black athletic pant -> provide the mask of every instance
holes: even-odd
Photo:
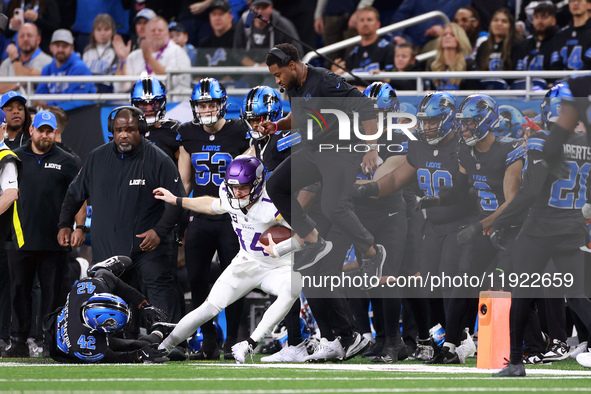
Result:
[[[38,273],[42,294],[42,300],[41,313],[44,317],[66,301],[58,299],[66,258],[66,252],[56,251],[22,251],[10,250],[8,254],[8,263],[10,274],[12,306],[12,321],[11,330],[15,337],[25,341],[31,329],[32,319],[32,301],[31,292],[36,271]]]
[[[0,251],[0,339],[7,341],[9,338],[11,315],[11,283],[9,271],[7,252],[3,247]]]
[[[240,250],[239,241],[233,229],[230,216],[222,220],[212,220],[201,215],[193,215],[187,229],[185,249],[186,266],[191,287],[192,301],[195,308],[202,304],[206,299],[210,291],[209,280],[210,265],[217,250],[222,271],[226,269]],[[244,304],[244,297],[226,308],[227,336],[230,343],[237,340],[238,332]],[[211,343],[216,341],[217,335],[213,322],[211,320],[201,326],[204,339]]]
[[[295,231],[303,238],[312,232],[316,225],[312,219],[304,213],[300,205],[292,196],[295,192],[318,181],[322,181],[322,191],[320,199],[322,213],[353,243],[358,251],[365,254],[374,242],[373,236],[365,229],[353,211],[350,204],[350,197],[356,177],[360,171],[361,157],[357,154],[331,151],[319,152],[313,152],[305,147],[293,153],[274,170],[267,183],[267,191],[278,210]]]
[[[591,327],[591,301],[584,295],[584,253],[575,245],[583,245],[585,241],[585,234],[575,234],[557,235],[545,237],[534,237],[521,232],[516,240],[514,248],[514,260],[516,264],[516,272],[523,273],[531,276],[534,273],[543,273],[551,257],[558,273],[571,274],[574,279],[573,285],[563,290],[571,307],[587,327]],[[530,309],[534,308],[534,301],[537,297],[537,293],[528,288],[517,286],[513,291],[510,320],[511,342],[511,364],[518,364],[522,363],[522,349],[525,327],[529,318]]]

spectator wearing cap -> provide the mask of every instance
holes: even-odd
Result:
[[[250,27],[245,27],[245,22],[249,13],[245,12],[242,16],[236,27],[233,47],[240,59],[240,63],[244,66],[251,67],[266,67],[265,61],[268,51],[278,44],[287,43],[294,45],[300,54],[304,53],[302,46],[298,42],[294,41],[292,37],[299,38],[296,30],[293,24],[274,9],[272,0],[253,0],[251,4],[251,10],[260,15],[277,27],[276,29],[259,18],[255,18]],[[255,82],[254,79],[248,78],[251,84],[258,84],[262,82],[261,80]],[[242,53],[238,52],[242,49]]]
[[[38,27],[32,23],[25,23],[20,27],[17,42],[18,46],[12,43],[7,46],[6,50],[8,57],[4,60],[0,66],[0,76],[4,76],[8,77],[15,76],[22,76],[26,77],[33,76],[39,76],[43,67],[51,62],[52,58],[40,49],[41,38]],[[12,90],[18,90],[24,94],[24,90],[19,83],[0,83],[0,93],[5,93]]]
[[[116,72],[117,75],[133,75],[139,78],[141,72],[146,72],[150,75],[162,75],[171,70],[191,68],[191,62],[185,50],[180,47],[171,40],[167,22],[162,17],[156,16],[150,20],[146,26],[146,39],[142,41],[141,48],[132,52],[127,59]],[[169,92],[190,92],[190,75],[176,75],[172,77],[171,86]],[[130,83],[116,83],[115,87],[117,91],[128,91],[130,88]]]
[[[25,97],[16,91],[9,91],[1,96],[0,101],[0,108],[6,113],[6,126],[4,142],[11,150],[14,150],[21,146],[25,145],[30,138],[29,129],[31,122],[31,116],[29,110],[26,105],[27,101]]]
[[[47,315],[66,300],[59,299],[61,281],[66,261],[67,250],[59,245],[57,235],[60,210],[69,185],[80,170],[73,156],[56,146],[55,141],[57,124],[55,116],[47,111],[40,111],[35,116],[30,130],[31,138],[25,146],[19,148],[14,152],[23,164],[19,181],[19,194],[13,214],[13,241],[15,250],[8,250],[8,263],[11,281],[11,298],[12,312],[11,343],[3,355],[7,357],[29,357],[29,352],[26,339],[31,327],[32,318],[31,301],[31,291],[34,278],[37,272],[41,288],[41,316]],[[81,210],[77,216],[77,223],[84,223],[86,212]],[[81,242],[84,237],[83,231],[77,231]]]
[[[183,25],[178,22],[174,21],[168,25],[171,40],[186,51],[190,59],[192,66],[196,66],[197,62],[197,50],[194,45],[188,42],[188,35]]]
[[[12,217],[12,210],[9,209],[18,197],[18,162],[16,157],[4,143],[0,141],[0,352],[5,350],[9,340],[11,313],[10,290],[10,280],[7,257],[5,246],[10,234],[10,225]],[[6,117],[4,112],[0,108],[0,133],[4,133],[6,129]]]
[[[78,54],[74,52],[74,42],[72,34],[69,30],[63,29],[58,29],[53,33],[50,48],[54,58],[51,63],[44,67],[41,74],[43,76],[91,76],[91,72]],[[93,83],[75,82],[51,82],[49,83],[40,83],[36,90],[36,94],[68,94],[97,93]],[[56,105],[67,110],[94,103],[92,102],[79,100],[65,101],[50,100],[38,104],[42,106],[51,105]]]
[[[112,44],[119,61],[119,67],[122,67],[123,64],[127,59],[130,53],[135,50],[140,48],[141,42],[146,36],[146,26],[149,21],[150,20],[158,15],[150,8],[144,8],[136,14],[133,20],[135,33],[127,43],[123,40],[122,36],[118,34],[113,37]]]
[[[235,29],[231,7],[226,0],[216,0],[209,9],[209,20],[213,33],[199,42],[198,65],[210,67],[219,66],[231,66],[236,65],[231,54],[234,41]]]

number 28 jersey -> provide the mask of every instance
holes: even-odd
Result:
[[[274,258],[265,253],[262,247],[257,245],[260,235],[269,228],[279,225],[289,227],[289,226],[270,199],[265,189],[256,202],[244,213],[241,209],[233,208],[230,204],[228,197],[226,186],[222,185],[219,189],[219,204],[213,204],[212,208],[219,214],[228,213],[232,220],[232,224],[240,243],[241,252],[257,260],[273,264],[291,264],[291,253],[279,258]]]
[[[246,127],[241,121],[234,119],[229,119],[217,133],[211,134],[204,130],[203,126],[197,125],[192,122],[185,123],[178,128],[181,144],[190,156],[194,176],[193,183],[193,197],[206,195],[213,196],[217,195],[219,187],[223,184],[226,168],[234,158],[247,150],[249,146]]]

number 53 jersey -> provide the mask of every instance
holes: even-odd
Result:
[[[234,119],[229,119],[219,131],[214,134],[207,133],[203,127],[192,122],[187,122],[180,126],[179,131],[182,147],[191,155],[191,163],[194,175],[193,184],[193,196],[197,197],[206,195],[213,196],[217,195],[219,187],[223,182],[227,165],[237,156],[246,151],[249,146],[246,127],[241,121]]]

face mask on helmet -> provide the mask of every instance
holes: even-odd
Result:
[[[240,155],[235,158],[227,167],[224,181],[228,198],[232,208],[237,209],[245,208],[256,201],[262,194],[265,182],[265,173],[263,164],[258,158],[246,155]]]
[[[473,147],[479,141],[486,137],[498,120],[498,110],[496,102],[490,96],[482,95],[470,95],[462,103],[456,117],[458,119],[461,130],[462,136],[466,144]]]
[[[227,108],[227,96],[225,88],[215,78],[204,78],[197,83],[192,92],[190,102],[195,123],[205,126],[211,126],[226,116]],[[215,102],[217,105],[217,109],[213,109],[211,104]],[[203,105],[209,103],[206,107]]]
[[[272,88],[265,86],[259,86],[252,89],[244,98],[241,109],[241,118],[249,130],[252,138],[259,140],[264,138],[265,136],[258,132],[257,128],[259,124],[266,121],[270,122],[274,122],[280,119],[283,114],[283,107],[281,99],[278,93]]]
[[[148,125],[151,126],[163,119],[166,113],[166,88],[162,82],[144,72],[141,77],[134,85],[131,91],[131,105],[143,111]]]
[[[81,311],[83,324],[89,328],[106,333],[111,333],[116,332],[124,328],[130,319],[131,313],[127,303],[121,298],[115,295],[106,293],[92,295],[83,305]]]
[[[448,93],[442,92],[433,92],[425,96],[421,102],[416,116],[419,124],[419,133],[428,144],[432,145],[436,145],[452,131],[454,127],[456,110],[455,103],[455,98]]]
[[[135,107],[139,109],[144,113],[148,126],[151,126],[163,119],[166,111],[166,99],[162,97],[158,97],[151,100],[133,99],[131,104]]]

